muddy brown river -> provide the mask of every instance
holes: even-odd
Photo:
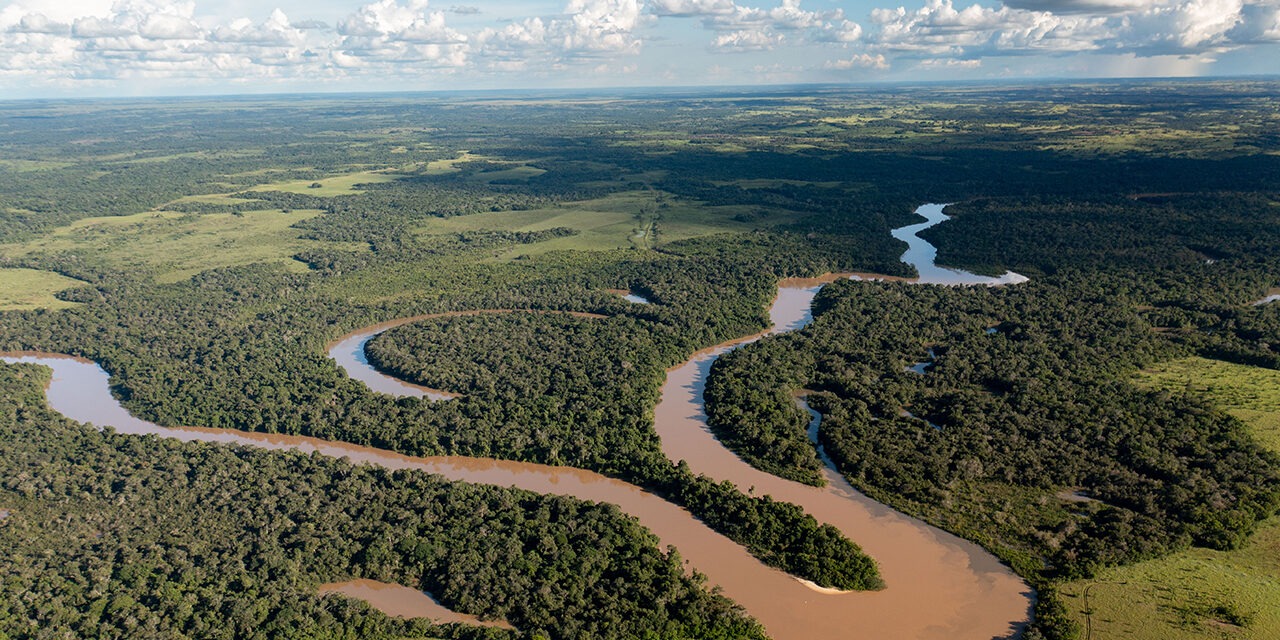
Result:
[[[192,427],[162,427],[130,415],[109,392],[107,372],[91,361],[53,354],[5,354],[6,362],[30,362],[52,367],[54,374],[46,393],[50,406],[73,420],[113,427],[120,432],[312,452],[395,469],[416,469],[467,482],[499,485],[613,503],[637,518],[666,544],[674,545],[688,562],[749,612],[778,640],[850,639],[989,639],[1014,633],[1029,617],[1031,589],[983,549],[866,498],[828,469],[828,487],[816,488],[778,478],[747,465],[715,439],[706,426],[701,401],[706,376],[717,355],[767,335],[797,329],[812,320],[808,309],[819,286],[784,282],[770,311],[775,326],[769,331],[708,349],[670,371],[654,416],[664,451],[672,460],[685,459],[694,471],[800,505],[821,521],[837,526],[876,560],[888,587],[878,592],[831,593],[762,564],[737,544],[706,527],[681,508],[635,486],[585,470],[506,461],[449,456],[413,457],[373,448],[303,437]],[[334,351],[351,340],[365,340],[399,322],[381,324],[335,343]]]
[[[397,584],[392,584],[366,579],[357,579],[348,581],[322,584],[316,590],[321,594],[337,593],[363,600],[389,616],[409,618],[424,617],[443,624],[456,623],[511,629],[515,627],[502,620],[481,620],[474,616],[455,612],[439,604],[430,594]]]
[[[30,362],[52,367],[54,374],[46,393],[50,406],[72,419],[123,432],[310,452],[396,469],[415,469],[462,481],[516,487],[532,491],[614,503],[643,523],[666,545],[674,545],[690,565],[763,624],[777,640],[880,639],[986,640],[1017,633],[1029,618],[1033,591],[1003,564],[976,545],[897,512],[860,494],[831,469],[826,469],[827,487],[817,488],[785,480],[751,467],[719,443],[706,427],[701,395],[712,363],[722,353],[762,337],[803,327],[811,320],[810,305],[821,283],[841,276],[829,276],[813,281],[784,281],[770,310],[772,329],[700,352],[669,371],[654,418],[664,452],[673,460],[686,460],[695,472],[801,506],[819,520],[836,526],[876,560],[887,586],[883,591],[842,593],[816,587],[762,564],[737,544],[706,527],[681,508],[635,486],[585,470],[497,460],[456,457],[411,457],[383,450],[311,438],[192,427],[163,427],[133,417],[109,394],[107,373],[94,362],[55,354],[4,353],[5,362]],[[363,344],[378,332],[423,317],[390,321],[349,335],[331,345],[330,353],[350,374],[363,380],[361,367],[371,370],[363,356]],[[405,396],[404,386],[375,390]]]

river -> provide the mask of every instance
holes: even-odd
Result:
[[[364,600],[387,615],[407,618],[424,617],[443,624],[455,623],[511,629],[515,627],[502,620],[481,620],[477,617],[453,611],[441,605],[429,594],[402,585],[386,583],[367,579],[357,579],[343,582],[321,584],[317,590],[319,594],[339,593],[349,597]]]
[[[812,320],[810,306],[820,286],[813,281],[783,281],[770,311],[772,329],[699,352],[669,372],[654,416],[664,452],[673,460],[686,460],[694,471],[732,482],[751,492],[798,504],[821,521],[835,525],[877,561],[887,587],[882,591],[844,593],[818,588],[760,563],[740,546],[706,527],[684,510],[633,485],[580,469],[454,456],[418,458],[377,449],[311,438],[192,427],[162,427],[130,415],[109,393],[107,372],[91,361],[53,354],[4,354],[5,362],[31,362],[51,367],[54,374],[46,393],[50,406],[70,418],[131,433],[320,453],[393,469],[416,469],[462,481],[507,486],[616,504],[647,526],[666,545],[674,545],[691,565],[759,620],[776,640],[888,639],[986,640],[1015,633],[1029,619],[1032,590],[999,561],[978,546],[892,510],[856,492],[835,472],[827,468],[828,487],[817,488],[785,480],[752,468],[719,443],[706,425],[701,397],[712,362],[722,353],[765,336],[801,328]],[[330,352],[350,374],[357,366],[372,369],[362,357],[350,357],[354,348],[385,329],[428,316],[386,322],[347,336],[331,345]],[[951,284],[992,284],[991,279]]]
[[[924,222],[898,228],[891,231],[893,237],[908,244],[908,250],[901,256],[902,261],[915,267],[920,275],[911,281],[923,284],[959,285],[981,285],[994,286],[1023,283],[1029,279],[1025,276],[1009,271],[998,277],[983,276],[956,269],[938,266],[936,262],[937,248],[918,236],[918,233],[950,219],[943,211],[947,205],[931,203],[922,205],[915,210],[916,214],[926,218]]]

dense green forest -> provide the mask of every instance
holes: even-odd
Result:
[[[373,339],[366,350],[371,363],[397,376],[432,388],[465,394],[464,401],[489,406],[519,407],[521,413],[506,419],[524,425],[530,438],[544,437],[552,425],[565,424],[576,433],[607,433],[619,440],[600,443],[607,449],[648,438],[656,449],[651,408],[657,402],[665,368],[653,336],[635,319],[616,317],[601,320],[545,314],[506,314],[435,319],[394,328]],[[749,498],[733,488],[663,463],[659,453],[641,481],[683,506],[769,564],[824,585],[845,589],[868,589],[882,586],[873,563],[832,526],[822,526],[795,506],[762,498]],[[561,440],[528,443],[526,450],[555,445],[573,436],[568,434]],[[558,450],[549,459],[560,460]]]
[[[112,374],[113,391],[135,415],[159,423],[317,436],[417,455],[454,454],[583,467],[633,482],[678,503],[770,564],[831,587],[878,588],[874,564],[851,541],[794,507],[694,474],[662,454],[651,420],[664,372],[699,349],[762,330],[777,278],[849,270],[911,276],[890,229],[915,222],[920,202],[949,202],[954,220],[925,232],[944,263],[991,274],[1013,268],[1033,281],[999,290],[842,282],[823,289],[811,328],[739,349],[717,362],[706,392],[710,422],[723,441],[751,463],[781,476],[817,484],[820,463],[791,394],[803,388],[824,417],[819,438],[843,474],[873,497],[987,546],[1040,590],[1037,633],[1068,639],[1053,590],[1058,581],[1193,545],[1233,547],[1278,507],[1277,464],[1235,422],[1199,397],[1135,388],[1129,377],[1148,364],[1189,354],[1280,368],[1280,307],[1249,305],[1280,282],[1278,85],[1244,81],[822,89],[525,101],[442,96],[247,98],[229,100],[0,102],[0,279],[35,268],[84,283],[46,294],[68,308],[0,307],[0,350],[42,350],[90,357]],[[359,468],[303,456],[222,449],[99,433],[68,425],[41,407],[28,370],[3,367],[12,436],[0,532],[17,548],[0,616],[5,634],[28,637],[33,618],[86,638],[141,634],[222,637],[230,610],[283,629],[300,615],[335,637],[506,633],[417,627],[308,590],[323,579],[370,575],[430,588],[458,609],[506,617],[524,632],[579,638],[605,633],[573,578],[578,562],[606,563],[629,588],[601,596],[620,636],[710,637],[760,634],[726,603],[685,577],[636,525],[608,508]],[[326,343],[356,328],[397,317],[473,309],[569,310],[606,316],[595,319],[536,313],[439,319],[400,327],[371,342],[368,357],[390,373],[465,395],[445,404],[373,393],[325,357]],[[547,578],[497,587],[469,575],[453,544],[484,523],[497,550],[584,523],[570,553],[546,552]],[[393,511],[437,554],[425,561],[394,545],[368,555]],[[156,571],[104,579],[94,557]],[[235,482],[235,495],[196,483],[189,469]],[[492,581],[533,559],[496,553]],[[172,520],[172,537],[147,537],[140,524],[154,517]],[[287,535],[304,522],[314,527],[301,558]],[[130,536],[87,542],[107,521]],[[16,594],[35,585],[58,614]],[[607,290],[638,291],[653,304],[630,304]],[[185,576],[194,553],[218,570]],[[537,606],[543,584],[563,601]],[[934,351],[925,374],[905,371]],[[315,523],[319,504],[335,519]]]
[[[826,452],[851,483],[878,499],[985,544],[1041,588],[1039,632],[1069,638],[1073,631],[1051,597],[1056,582],[1090,576],[1102,567],[1131,563],[1195,545],[1224,550],[1240,546],[1260,522],[1280,509],[1280,459],[1259,446],[1241,423],[1197,396],[1144,389],[1131,380],[1138,371],[1162,361],[1194,354],[1275,369],[1280,307],[1251,305],[1280,275],[1273,257],[1280,249],[1267,230],[1274,220],[1258,213],[1256,197],[1243,197],[1230,215],[1219,197],[1183,200],[1176,209],[1162,202],[1157,213],[1109,218],[1094,211],[1021,202],[966,204],[940,240],[991,273],[1009,267],[1038,274],[1031,283],[999,289],[938,287],[895,283],[840,282],[823,289],[815,303],[815,322],[802,332],[765,340],[724,356],[715,365],[706,395],[710,420],[727,444],[760,468],[803,481],[819,483],[817,454],[804,433],[808,418],[791,401],[792,390],[809,390],[809,403],[825,415],[818,435]],[[1110,225],[1148,226],[1131,240]],[[994,234],[1009,218],[1014,238]],[[909,369],[916,362],[928,362],[922,373]]]
[[[9,513],[0,523],[0,540],[7,551],[0,559],[0,633],[13,637],[397,638],[402,637],[504,638],[518,634],[456,625],[437,627],[390,618],[345,598],[314,595],[319,583],[356,576],[410,584],[429,591],[453,609],[508,620],[527,637],[586,638],[763,638],[761,631],[722,597],[712,596],[684,570],[678,554],[658,552],[654,537],[614,507],[508,489],[445,482],[420,472],[391,472],[326,458],[104,433],[66,421],[46,408],[39,388],[48,371],[24,365],[0,368],[1,502]]]

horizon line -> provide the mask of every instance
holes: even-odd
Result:
[[[1235,74],[1198,76],[1066,77],[960,79],[950,80],[869,80],[853,82],[802,82],[798,83],[654,85],[574,87],[568,86],[452,89],[312,91],[196,93],[184,94],[65,96],[29,97],[0,99],[0,105],[27,103],[62,103],[104,101],[118,102],[164,100],[178,101],[208,99],[250,99],[287,97],[318,98],[345,96],[356,97],[404,97],[430,95],[468,95],[481,94],[490,96],[544,94],[579,95],[636,94],[675,94],[700,91],[714,93],[764,93],[780,91],[890,87],[967,86],[1011,86],[1079,84],[1206,83],[1229,81],[1248,81],[1280,82],[1280,73],[1265,74]]]

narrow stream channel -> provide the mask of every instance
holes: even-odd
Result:
[[[353,598],[364,600],[387,615],[406,618],[425,617],[442,624],[455,623],[510,629],[515,627],[502,620],[481,620],[474,616],[455,612],[439,604],[430,594],[397,584],[392,584],[366,579],[357,579],[343,582],[321,584],[318,589],[319,594],[337,593]]]

